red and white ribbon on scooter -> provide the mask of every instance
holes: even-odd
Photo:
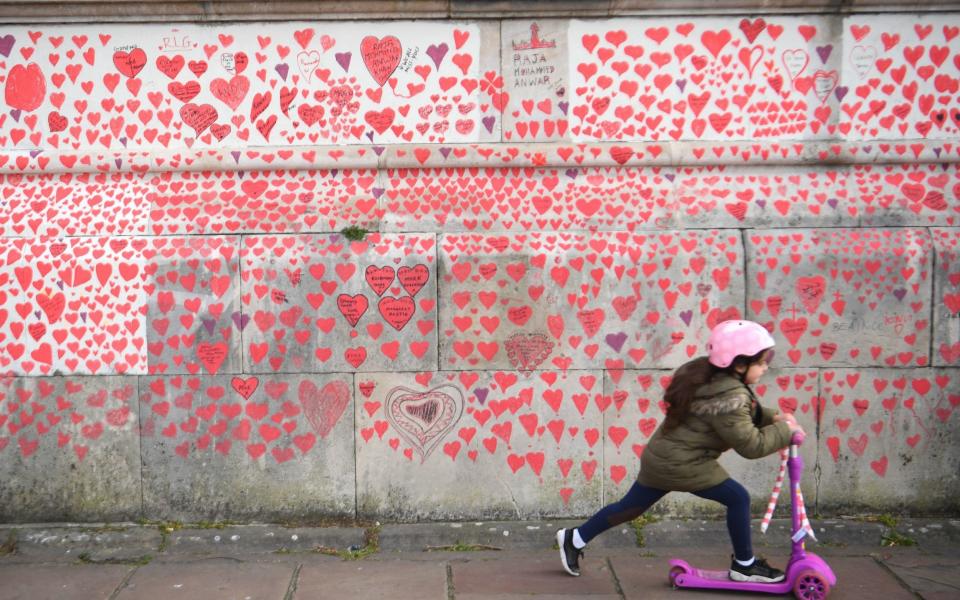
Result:
[[[765,533],[769,526],[781,491],[786,472],[789,455],[789,449],[783,448],[780,453],[781,457],[781,461],[780,468],[771,495],[768,505],[761,524],[761,532]],[[801,491],[799,485],[796,488],[796,496],[795,500],[801,520],[801,528],[793,536],[794,541],[798,541],[805,536],[809,536],[816,541],[815,535],[806,514]]]

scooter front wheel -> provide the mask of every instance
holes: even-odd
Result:
[[[670,570],[668,575],[669,579],[669,582],[674,589],[677,589],[678,587],[676,579],[680,576],[686,573],[686,569],[680,566],[673,566]]]
[[[794,584],[793,591],[796,598],[800,600],[824,600],[830,594],[830,585],[823,575],[817,571],[807,569],[798,574]]]

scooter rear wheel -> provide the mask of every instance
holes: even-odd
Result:
[[[686,573],[686,569],[680,566],[675,566],[670,569],[668,576],[669,578],[669,582],[674,589],[678,588],[676,581],[676,578],[685,573]]]
[[[824,600],[830,594],[830,585],[823,575],[817,571],[808,569],[798,574],[793,589],[795,597],[800,600]]]

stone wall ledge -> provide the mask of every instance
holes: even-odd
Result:
[[[834,166],[868,164],[951,164],[960,162],[960,144],[949,141],[915,139],[891,141],[880,140],[857,142],[836,140],[767,142],[748,141],[708,142],[653,142],[430,144],[324,146],[258,146],[245,148],[154,151],[52,152],[41,150],[0,150],[0,174],[197,171],[361,169],[410,168],[485,168],[490,167],[539,168],[634,167],[773,166]]]
[[[0,20],[6,23],[203,21],[208,22],[241,21],[273,21],[307,19],[339,20],[416,18],[427,19],[525,18],[530,17],[598,18],[640,16],[751,14],[757,15],[810,13],[833,14],[849,14],[883,12],[918,12],[960,10],[960,3],[951,1],[897,0],[722,0],[709,2],[702,0],[625,0],[549,1],[541,0],[477,2],[469,0],[355,0],[348,2],[309,2],[302,0],[270,2],[243,2],[238,0],[149,2],[133,2],[122,0],[55,2],[51,0],[34,0],[27,2],[0,2]]]

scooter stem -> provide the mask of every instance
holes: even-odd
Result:
[[[799,444],[791,443],[789,450],[788,466],[790,481],[792,534],[801,530],[803,526],[798,499],[800,492],[800,483],[804,465],[803,457],[799,453]],[[804,536],[792,542],[791,562],[805,558],[805,551]]]

